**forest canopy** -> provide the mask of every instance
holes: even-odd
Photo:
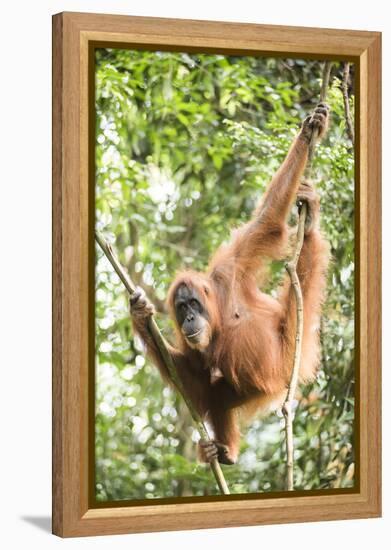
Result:
[[[96,49],[96,177],[95,196],[96,226],[113,245],[132,279],[145,290],[158,311],[156,319],[165,337],[170,341],[173,327],[166,314],[165,297],[168,286],[180,268],[204,269],[213,251],[228,238],[231,229],[248,220],[265,187],[283,159],[302,121],[318,102],[322,63],[312,60],[105,49]],[[141,341],[133,335],[126,292],[101,250],[96,248],[96,421],[95,425],[96,497],[98,501],[218,494],[218,489],[209,468],[196,460],[196,442],[198,438],[187,409],[175,392],[164,386],[156,369],[145,355]],[[354,151],[346,128],[344,102],[341,87],[343,64],[334,63],[327,98],[332,113],[328,137],[317,147],[311,174],[321,198],[321,227],[330,242],[333,262],[329,271],[327,297],[322,319],[322,348],[321,367],[315,382],[301,389],[294,424],[296,489],[320,489],[350,487],[354,482],[354,403],[355,387],[354,342]],[[266,419],[255,418],[243,435],[240,458],[237,465],[223,468],[231,493],[283,491],[285,476],[283,417],[277,412]],[[274,295],[284,269],[282,261],[271,263],[272,285],[265,290]],[[354,66],[350,68],[349,107],[354,114]]]

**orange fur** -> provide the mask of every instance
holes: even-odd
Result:
[[[288,277],[277,300],[258,290],[257,275],[267,260],[285,258],[288,244],[287,217],[299,190],[300,180],[307,160],[308,141],[302,131],[295,140],[284,162],[271,182],[251,221],[233,233],[231,241],[217,250],[205,273],[186,271],[179,274],[171,286],[168,296],[168,306],[175,321],[174,298],[178,287],[183,284],[196,289],[209,315],[208,344],[200,349],[190,345],[177,325],[177,349],[169,347],[187,392],[201,415],[212,424],[216,440],[228,447],[230,459],[236,461],[239,445],[238,411],[246,417],[257,411],[264,414],[282,404],[292,368],[296,326],[296,311],[294,295]],[[306,199],[312,212],[313,224],[307,232],[298,266],[304,301],[304,329],[300,376],[302,381],[309,381],[315,374],[319,360],[318,330],[329,254],[327,245],[318,230],[319,206],[315,193],[307,184]],[[169,380],[166,370],[144,327],[135,318],[135,327],[144,339],[150,352],[165,378]]]

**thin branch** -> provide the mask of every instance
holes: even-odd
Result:
[[[332,66],[332,62],[328,61],[325,61],[323,67],[321,84],[320,99],[320,103],[325,102],[327,94]],[[310,171],[314,154],[317,139],[317,135],[313,132],[310,142],[309,147],[308,158],[307,171]]]
[[[169,372],[172,381],[175,387],[184,400],[194,421],[202,439],[210,440],[207,430],[201,418],[195,409],[190,399],[188,398],[182,383],[177,373],[175,365],[167,348],[167,344],[159,329],[152,315],[148,320],[147,327],[151,337],[159,351],[162,359]],[[136,287],[116,257],[110,244],[106,242],[100,234],[96,231],[95,236],[97,242],[121,280],[131,297],[136,289]],[[218,460],[214,459],[210,464],[217,483],[220,489],[223,494],[230,494],[229,490]]]
[[[285,419],[285,431],[286,443],[287,465],[286,489],[290,491],[294,490],[293,461],[294,455],[292,402],[297,388],[299,374],[303,333],[304,313],[302,292],[299,279],[297,273],[297,265],[303,245],[305,224],[307,209],[306,203],[303,203],[300,211],[297,232],[296,244],[292,259],[285,265],[290,278],[296,301],[296,334],[293,367],[289,384],[286,398],[282,408]],[[320,96],[320,102],[324,103],[326,100],[332,66],[332,62],[326,61],[323,66]],[[308,162],[306,171],[307,175],[311,170],[312,161],[314,153],[317,136],[313,132],[309,145]]]
[[[320,101],[321,103],[326,101],[327,93],[328,90],[331,71],[332,66],[332,62],[328,61],[327,60],[324,64],[323,68],[322,77],[322,82],[320,96]]]
[[[303,203],[300,211],[297,234],[296,246],[291,260],[285,265],[290,278],[296,301],[296,332],[294,358],[293,367],[289,384],[286,398],[282,408],[285,419],[286,452],[287,456],[287,468],[286,489],[290,491],[294,490],[293,471],[293,452],[294,448],[293,441],[293,423],[292,402],[296,391],[298,380],[300,364],[303,332],[303,298],[299,279],[297,273],[297,266],[304,240],[304,230],[307,211],[307,204]]]
[[[348,91],[348,85],[350,73],[350,66],[349,62],[345,62],[343,68],[343,78],[341,84],[341,88],[343,96],[345,117],[346,128],[348,136],[351,141],[352,145],[354,145],[354,132],[350,109]]]

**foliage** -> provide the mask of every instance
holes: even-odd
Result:
[[[176,271],[184,267],[203,269],[215,248],[228,237],[231,227],[248,220],[253,208],[286,153],[300,123],[319,98],[320,63],[316,61],[253,57],[228,57],[216,55],[101,49],[96,53],[96,225],[114,245],[136,283],[144,286],[159,310],[158,323],[169,340],[172,327],[164,312],[164,295]],[[197,463],[195,450],[197,437],[185,407],[171,389],[165,388],[154,366],[145,358],[141,343],[133,336],[124,289],[101,252],[97,249],[96,280],[96,494],[99,501],[216,494],[218,490],[208,468]],[[329,137],[317,149],[313,170],[322,205],[322,226],[331,243],[333,259],[323,320],[321,369],[316,381],[302,390],[294,422],[296,489],[314,489],[352,486],[354,475],[354,168],[353,151],[346,135],[340,81],[341,67],[335,63],[328,101],[333,112]],[[284,488],[285,458],[282,416],[277,413],[265,419],[254,419],[243,436],[239,464],[223,468],[232,493],[275,491]],[[271,265],[273,292],[282,272],[282,262]]]

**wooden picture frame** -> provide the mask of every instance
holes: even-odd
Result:
[[[294,522],[377,517],[381,514],[380,354],[381,276],[381,213],[380,209],[381,187],[381,34],[376,32],[289,27],[74,13],[63,13],[53,16],[53,533],[63,537],[253,525]],[[356,63],[357,109],[356,172],[357,200],[356,343],[359,377],[356,421],[359,428],[359,468],[355,491],[283,495],[269,494],[250,499],[236,496],[216,502],[198,501],[168,504],[149,503],[138,506],[94,507],[89,483],[92,437],[90,406],[93,392],[88,374],[91,363],[90,333],[95,328],[89,306],[93,290],[89,281],[93,262],[93,222],[89,207],[91,192],[91,121],[88,108],[91,80],[92,55],[95,47],[105,45],[113,47],[136,45],[146,47],[210,52],[283,55],[310,58],[348,60]]]

